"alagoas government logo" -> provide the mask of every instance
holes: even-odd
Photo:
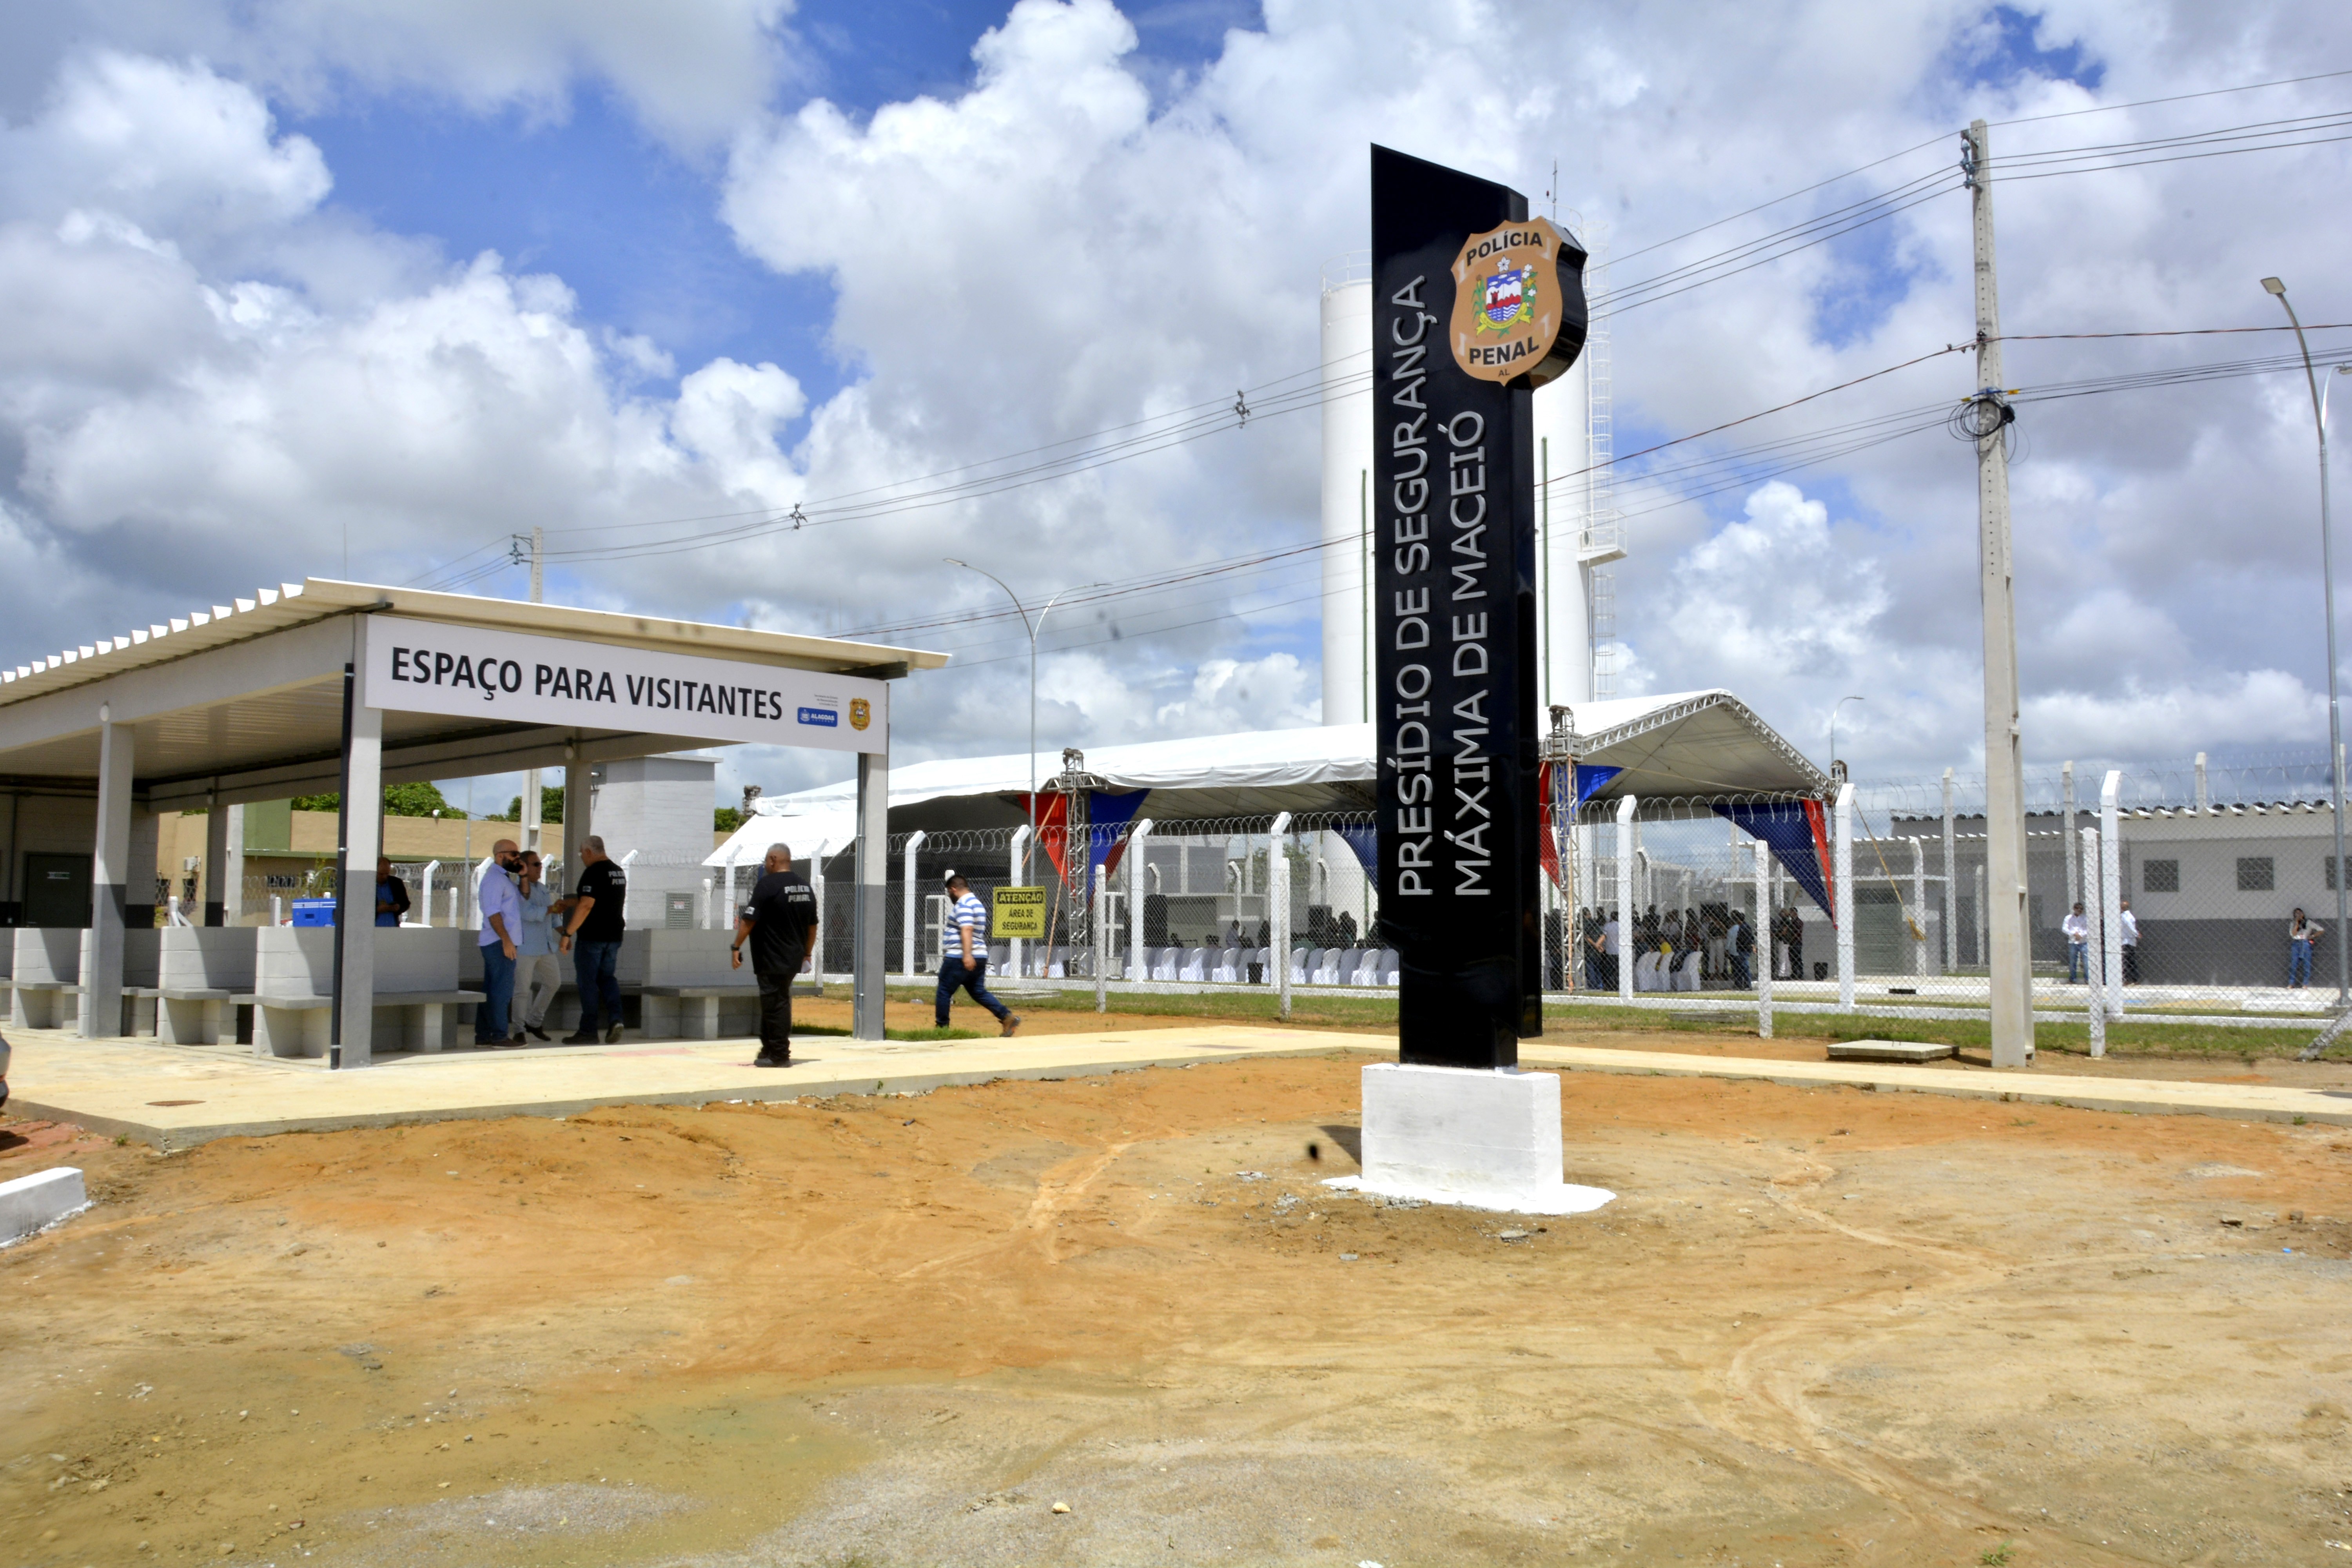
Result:
[[[1526,375],[1531,387],[1544,384],[1572,364],[1583,343],[1587,317],[1581,279],[1586,255],[1544,218],[1506,224],[1467,238],[1453,268],[1456,293],[1450,331],[1456,363],[1470,376],[1507,384]]]

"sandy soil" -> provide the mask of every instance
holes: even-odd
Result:
[[[0,1134],[0,1178],[68,1161],[90,1173],[99,1208],[0,1255],[0,1565],[230,1561],[324,1564],[1534,1563],[1573,1560],[1726,1564],[2341,1563],[2352,1540],[2352,1361],[2340,1331],[2352,1299],[2352,1142],[2343,1131],[1685,1079],[1573,1074],[1565,1081],[1570,1176],[1623,1194],[1593,1216],[1540,1222],[1335,1197],[1316,1179],[1353,1170],[1354,1063],[1299,1058],[797,1105],[661,1110],[223,1142],[169,1158],[19,1122]]]

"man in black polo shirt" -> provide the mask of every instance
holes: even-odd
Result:
[[[569,919],[562,932],[562,949],[573,954],[581,1013],[579,1027],[564,1044],[597,1043],[600,1010],[604,1023],[603,1041],[616,1044],[623,1036],[622,1001],[616,977],[617,961],[625,929],[624,914],[627,888],[625,869],[606,856],[602,837],[591,835],[583,839],[577,856],[583,867],[575,883],[572,896],[551,906]]]
[[[738,919],[733,945],[732,966],[740,969],[745,942],[749,940],[761,995],[761,1049],[752,1065],[766,1067],[790,1066],[792,985],[817,934],[819,913],[813,890],[804,878],[793,870],[790,847],[779,842],[769,847],[763,860],[763,872]]]

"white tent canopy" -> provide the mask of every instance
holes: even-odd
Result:
[[[1146,813],[1160,822],[1373,808],[1377,776],[1373,725],[1313,727],[1105,747],[1085,752],[1085,769],[1114,790],[1150,789]],[[1624,770],[1592,795],[1602,801],[1625,795],[1719,798],[1814,794],[1827,787],[1827,778],[1737,698],[1720,689],[1586,703],[1573,711],[1579,761]],[[915,763],[892,770],[890,797],[894,829],[1014,826],[1026,818],[1018,798],[1030,788],[1032,758],[1013,754]],[[801,857],[843,850],[855,838],[855,784],[846,782],[760,800],[757,813],[705,861],[712,867],[756,862],[772,842],[787,841]],[[1062,770],[1060,753],[1039,753],[1034,774],[1043,789]]]

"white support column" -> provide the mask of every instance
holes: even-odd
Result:
[[[1619,917],[1620,934],[1617,970],[1618,991],[1621,1002],[1630,1004],[1633,996],[1634,936],[1637,925],[1632,873],[1638,850],[1637,798],[1628,795],[1620,799],[1617,816],[1617,851],[1621,868],[1619,881],[1629,896],[1624,898]]]
[[[1032,828],[1024,823],[1014,834],[1011,841],[1009,854],[1010,885],[1019,887],[1027,886],[1028,843],[1032,834]],[[1012,973],[1016,978],[1024,975],[1024,939],[1014,938],[1010,941]]]
[[[2103,781],[2100,801],[2100,846],[2101,930],[2106,1007],[2109,1018],[2121,1019],[2124,1015],[2119,826],[2120,771],[2109,771]]]
[[[1146,937],[1145,904],[1149,892],[1146,844],[1155,824],[1148,817],[1136,824],[1128,839],[1124,858],[1128,873],[1129,928],[1129,960],[1127,972],[1129,979],[1138,983],[1150,980]]]
[[[434,880],[441,863],[437,858],[426,863],[420,875],[421,895],[415,901],[415,906],[421,912],[421,923],[429,928],[433,923]]]
[[[120,1034],[126,901],[132,873],[130,859],[135,757],[133,731],[129,725],[112,723],[110,705],[99,705],[100,760],[89,922],[79,976],[82,991],[79,1033],[84,1038],[111,1037]]]
[[[229,922],[226,915],[226,890],[230,861],[228,840],[229,811],[215,801],[209,806],[206,817],[206,837],[202,865],[203,903],[194,923],[215,928]]]
[[[364,1068],[373,1064],[374,868],[382,838],[382,710],[369,706],[364,658],[358,639],[364,635],[365,616],[355,616],[351,741],[344,765],[344,862],[352,894],[340,899],[341,982],[340,1066],[344,1068]]]
[[[1925,900],[1925,853],[1923,841],[1915,837],[1911,839],[1913,861],[1913,894],[1912,906],[1916,918],[1924,921],[1927,912]],[[1915,977],[1925,978],[1928,973],[1927,943],[1924,928],[1913,942]]]
[[[856,871],[853,921],[853,1038],[879,1042],[885,1039],[885,991],[889,771],[888,753],[860,753],[858,760]]]
[[[591,763],[582,760],[568,760],[564,771],[563,834],[565,871],[576,883],[577,868],[581,867],[580,846],[594,831],[593,822],[593,792]]]
[[[927,832],[917,830],[910,835],[904,847],[904,866],[905,899],[902,915],[902,972],[910,982],[919,978],[917,960],[918,911],[920,891],[918,881],[918,852],[927,838]]]
[[[1754,878],[1758,910],[1755,933],[1758,963],[1754,974],[1758,994],[1758,1037],[1768,1040],[1773,1036],[1772,994],[1774,955],[1771,930],[1771,853],[1764,839],[1753,840],[1755,858]]]
[[[1275,817],[1269,828],[1266,892],[1271,939],[1268,952],[1271,975],[1277,993],[1279,1016],[1286,1020],[1291,1013],[1291,963],[1290,960],[1291,879],[1288,862],[1282,845],[1293,816],[1285,811]]]
[[[223,897],[223,924],[231,926],[241,925],[246,911],[244,881],[245,878],[244,837],[245,806],[241,804],[226,807],[226,812]]]
[[[2105,899],[2098,900],[2101,939],[2087,943],[2086,1005],[2089,1054],[2094,1059],[2105,1055]],[[2104,865],[2100,832],[2094,827],[2080,828],[2083,864],[2086,876]]]
[[[1839,1009],[1850,1012],[1854,1003],[1854,907],[1852,846],[1853,785],[1849,783],[1840,785],[1835,800],[1833,853],[1835,886],[1832,896],[1836,913],[1836,946]]]

